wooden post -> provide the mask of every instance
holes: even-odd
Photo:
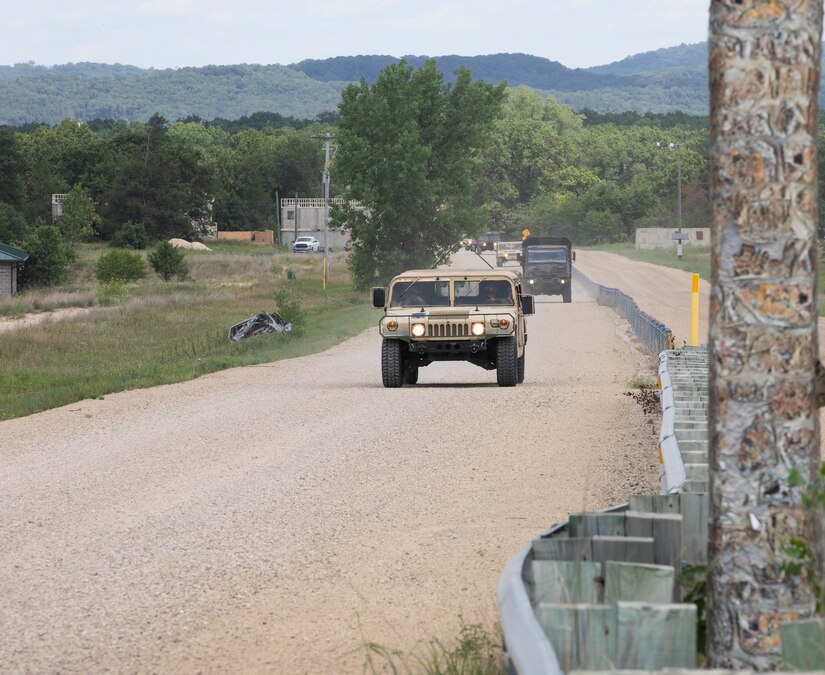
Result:
[[[781,567],[787,559],[781,548],[793,537],[803,537],[818,547],[815,517],[801,506],[799,492],[789,484],[788,472],[796,466],[808,477],[819,457],[818,420],[813,383],[817,349],[816,263],[817,184],[815,150],[823,0],[712,0],[710,12],[711,178],[713,249],[710,312],[710,459],[711,523],[708,576],[709,668],[779,669],[781,648],[779,625],[784,621],[813,616],[813,591],[803,580],[786,576]]]

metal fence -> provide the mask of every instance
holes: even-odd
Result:
[[[658,356],[662,351],[673,348],[673,339],[672,331],[667,326],[641,310],[631,296],[615,288],[608,288],[592,281],[578,269],[574,268],[574,277],[587,293],[596,299],[599,304],[611,307],[627,320],[636,336],[649,351]]]

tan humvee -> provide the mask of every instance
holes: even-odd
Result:
[[[436,361],[468,361],[483,368],[497,371],[497,381],[500,386],[513,386],[523,381],[525,368],[525,347],[527,340],[525,317],[534,313],[534,297],[522,294],[522,281],[520,273],[514,270],[464,270],[432,269],[408,271],[395,277],[387,288],[372,288],[372,306],[385,309],[385,313],[378,326],[383,339],[381,363],[384,387],[396,387],[417,382],[419,369]]]

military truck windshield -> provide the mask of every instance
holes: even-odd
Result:
[[[563,263],[567,262],[567,249],[562,247],[560,248],[549,249],[535,248],[528,248],[528,262],[559,262]]]
[[[455,306],[480,305],[514,305],[511,283],[503,280],[464,280],[455,282]]]
[[[396,307],[450,306],[450,300],[449,281],[429,281],[417,280],[412,282],[400,282],[395,284],[392,289],[391,306]]]

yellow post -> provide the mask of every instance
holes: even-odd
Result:
[[[691,315],[690,334],[690,346],[698,346],[699,342],[699,275],[694,273],[692,276]]]

